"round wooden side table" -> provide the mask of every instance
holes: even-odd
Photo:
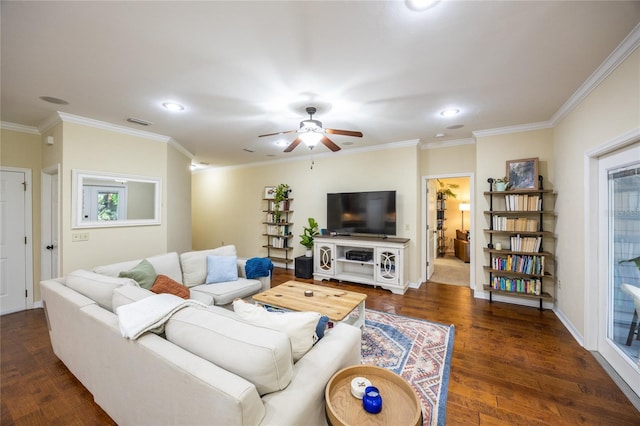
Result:
[[[328,420],[332,426],[375,425],[400,425],[417,426],[422,425],[422,411],[420,402],[415,392],[407,381],[389,370],[380,367],[367,365],[358,365],[345,368],[335,373],[329,381],[325,389],[326,411]],[[357,377],[365,377],[379,390],[383,400],[381,413],[371,414],[365,411],[361,400],[351,395],[351,381]]]

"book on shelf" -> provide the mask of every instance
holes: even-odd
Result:
[[[544,275],[545,256],[519,255],[508,255],[505,257],[497,256],[492,258],[492,269],[497,270],[515,272],[526,274]]]
[[[542,284],[540,279],[534,279],[514,278],[497,276],[492,278],[491,282],[489,286],[491,289],[510,292],[527,294],[540,296],[542,292]]]
[[[271,240],[271,246],[275,248],[287,248],[287,239],[282,237],[272,237]]]
[[[517,218],[501,216],[493,216],[493,229],[499,231],[528,232],[536,232],[538,229],[539,223],[538,219],[530,218]]]
[[[505,196],[505,203],[506,211],[541,211],[542,203],[542,199],[539,195],[519,194],[510,194]]]
[[[510,241],[511,251],[530,252],[538,253],[540,250],[542,240],[542,236],[532,237],[523,237],[519,234],[510,237]]]

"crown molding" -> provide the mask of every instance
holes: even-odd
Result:
[[[475,140],[471,138],[464,138],[466,139],[461,139],[442,141],[429,142],[422,144],[421,149],[423,150],[443,148],[458,146],[471,144],[475,144]]]
[[[41,134],[38,128],[32,126],[28,126],[4,121],[0,121],[0,128],[4,130],[16,131],[16,132],[32,134],[37,135],[41,135]]]
[[[171,140],[171,137],[150,132],[133,129],[123,126],[75,115],[61,112],[57,112],[63,122],[66,122],[84,125],[90,127],[106,130],[128,135],[135,136],[167,143]]]
[[[195,158],[195,155],[182,146],[179,142],[172,138],[171,137],[167,143],[171,146],[173,147],[184,155],[192,160]]]
[[[618,67],[625,60],[640,46],[640,24],[638,24],[605,60],[594,72],[559,109],[550,120],[554,127],[573,110]]]
[[[473,131],[472,133],[475,138],[492,136],[515,133],[540,130],[546,129],[553,128],[553,124],[549,120],[544,122],[531,123],[520,125],[510,126],[499,128],[483,130]]]

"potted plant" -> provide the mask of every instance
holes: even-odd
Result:
[[[312,257],[312,251],[314,243],[314,237],[319,234],[319,227],[317,221],[313,218],[308,218],[308,226],[303,226],[303,233],[304,234],[300,235],[301,239],[300,243],[306,248],[305,255],[307,257]]]
[[[439,179],[436,179],[439,185],[440,189],[437,190],[438,194],[440,194],[439,199],[446,199],[449,197],[456,198],[457,194],[454,193],[452,189],[456,189],[460,186],[457,184],[452,184],[443,182]]]
[[[281,214],[281,209],[283,206],[283,201],[288,200],[288,195],[291,190],[288,184],[279,184],[276,188],[274,194],[274,214],[275,222],[280,222]]]
[[[494,186],[496,191],[504,191],[507,189],[509,181],[507,176],[500,178],[498,178],[494,179]]]

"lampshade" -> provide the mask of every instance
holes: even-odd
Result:
[[[462,211],[470,211],[470,204],[468,203],[460,203],[459,206],[459,210]]]

